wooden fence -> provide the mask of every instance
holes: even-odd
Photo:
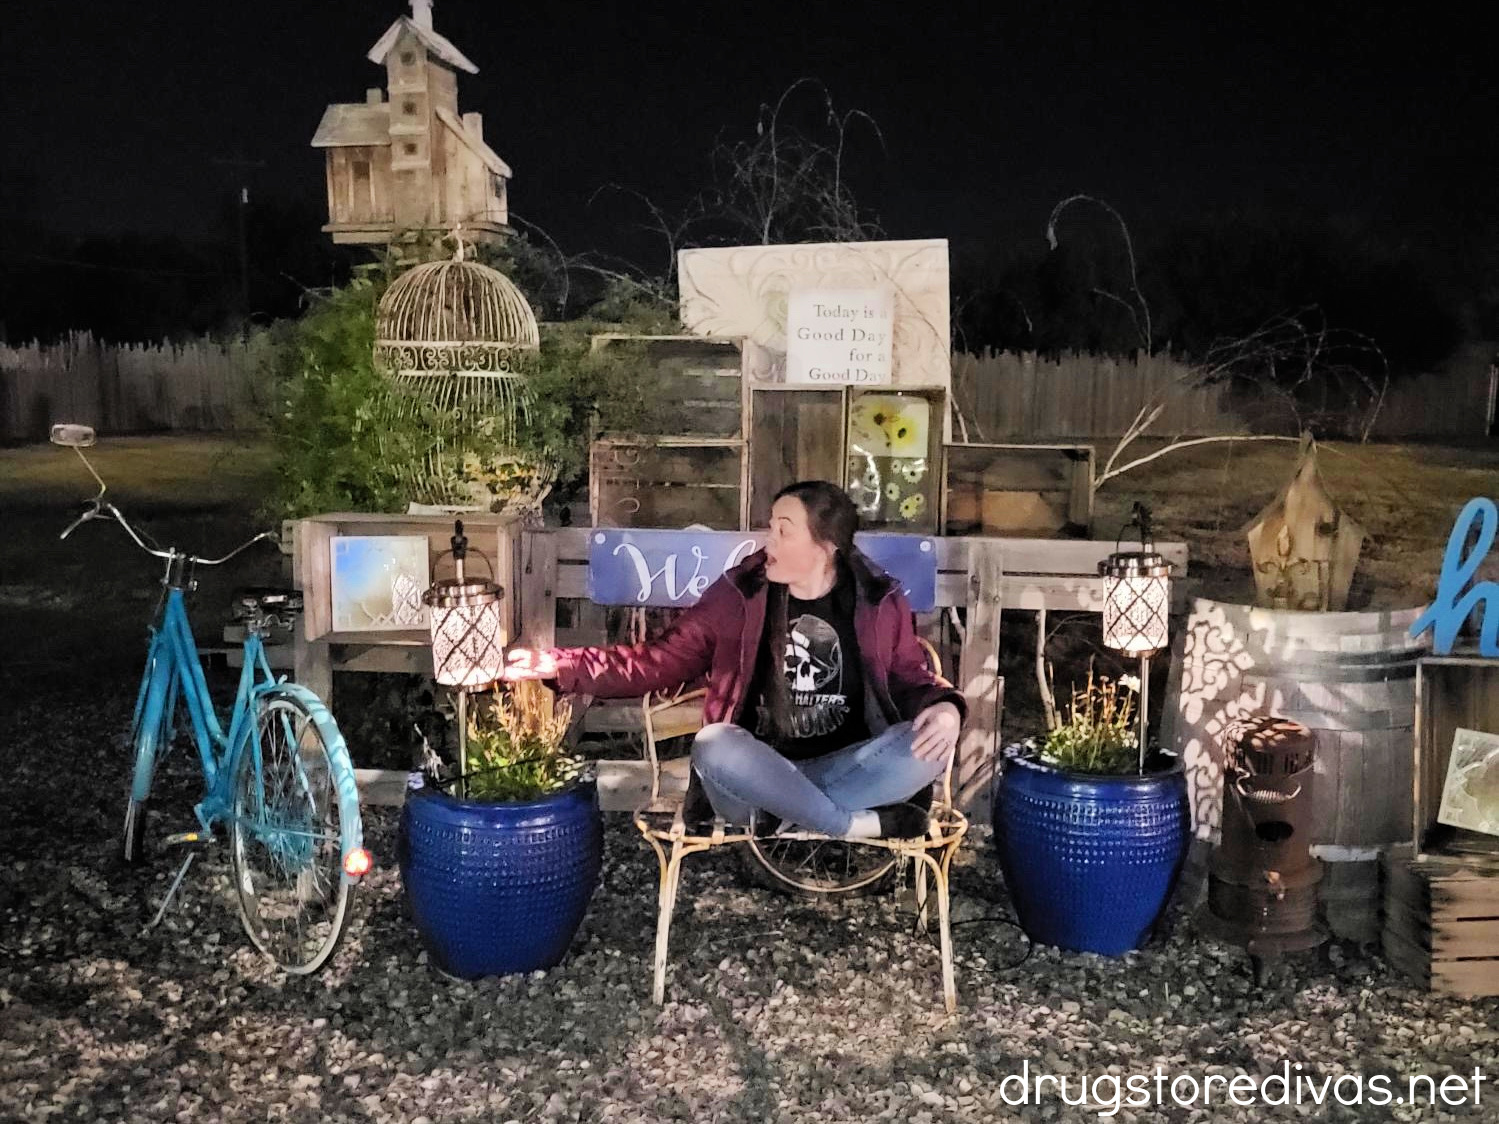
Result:
[[[1481,341],[1465,343],[1437,370],[1395,385],[1387,395],[1371,435],[1376,441],[1412,437],[1473,439],[1487,437],[1493,426],[1499,380],[1499,366],[1495,362],[1499,344]]]
[[[111,345],[79,332],[56,344],[0,345],[0,442],[41,441],[54,421],[80,421],[110,432],[237,430],[261,407],[270,342],[264,333],[227,341],[203,339],[184,344]],[[1035,353],[953,354],[952,389],[971,442],[1113,439],[1123,433],[1144,403],[1166,393],[1166,408],[1151,430],[1154,435],[1203,436],[1252,431],[1255,427],[1239,412],[1227,387],[1190,388],[1179,385],[1187,369],[1168,355],[1121,357],[1074,353],[1050,360]],[[1486,436],[1496,404],[1491,364],[1496,344],[1476,343],[1463,346],[1442,369],[1403,382],[1391,390],[1373,434],[1377,438],[1471,439]]]
[[[108,433],[164,431],[226,431],[241,428],[257,411],[261,367],[270,355],[270,341],[263,333],[224,341],[202,339],[183,344],[123,345],[103,343],[87,333],[75,333],[53,344],[0,345],[0,443],[45,441],[50,425],[64,420],[88,424]]]
[[[980,355],[954,353],[952,383],[954,400],[968,429],[969,442],[1113,439],[1124,433],[1143,405],[1165,395],[1165,409],[1149,432],[1156,436],[1205,436],[1249,432],[1273,432],[1293,425],[1289,415],[1253,420],[1244,411],[1265,405],[1264,401],[1234,397],[1229,387],[1189,387],[1181,384],[1189,369],[1167,355],[1124,357],[1072,353],[1053,360],[1036,354],[988,351]],[[1440,369],[1401,381],[1390,389],[1371,435],[1376,439],[1473,439],[1487,436],[1496,405],[1495,343],[1480,342],[1463,345]],[[963,439],[962,428],[955,423],[955,437]]]
[[[1229,407],[1225,388],[1177,388],[1189,369],[1167,355],[1120,357],[1074,353],[1052,360],[1033,353],[987,352],[978,355],[955,353],[953,357],[953,396],[970,428],[969,440],[1000,441],[1060,438],[1112,438],[1124,433],[1144,403],[1168,393],[1167,406],[1151,431],[1158,434],[1211,435],[1244,431],[1244,426]]]

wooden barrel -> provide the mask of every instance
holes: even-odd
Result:
[[[1328,861],[1323,863],[1323,879],[1319,887],[1319,895],[1325,919],[1333,937],[1368,945],[1377,944],[1380,938],[1381,888],[1378,859],[1361,859],[1349,861]]]
[[[1335,934],[1366,940],[1377,909],[1377,884],[1372,875],[1379,850],[1411,838],[1413,806],[1414,696],[1416,660],[1430,648],[1426,635],[1414,640],[1408,631],[1421,609],[1331,613],[1273,610],[1198,598],[1177,644],[1162,732],[1164,742],[1185,758],[1196,831],[1205,838],[1216,835],[1223,809],[1223,735],[1238,719],[1270,713],[1307,726],[1316,740],[1313,810],[1315,853],[1331,865],[1350,864],[1327,873],[1322,899]]]
[[[1307,726],[1316,739],[1314,803],[1315,842],[1341,848],[1376,848],[1411,838],[1415,660],[1429,648],[1425,637],[1411,639],[1409,629],[1421,610],[1322,613],[1276,610],[1198,599],[1179,642],[1163,736],[1187,761],[1188,770],[1208,771],[1211,784],[1193,785],[1194,795],[1207,804],[1193,821],[1216,828],[1221,811],[1221,794],[1213,808],[1211,790],[1221,789],[1223,732],[1238,718],[1271,713]]]

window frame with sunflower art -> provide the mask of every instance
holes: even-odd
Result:
[[[940,389],[882,387],[877,389],[848,388],[843,484],[859,510],[863,527],[900,532],[935,533],[939,527],[942,441],[947,395]]]

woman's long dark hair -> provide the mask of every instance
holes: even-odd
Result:
[[[859,522],[858,510],[843,489],[827,481],[815,480],[795,483],[781,489],[773,498],[795,497],[806,509],[809,532],[817,543],[834,547],[836,551],[835,563],[841,568],[846,566],[855,548],[854,538]],[[769,586],[766,614],[766,632],[769,656],[762,695],[769,717],[771,743],[780,746],[792,737],[791,696],[784,669],[789,630],[787,585],[771,582]]]

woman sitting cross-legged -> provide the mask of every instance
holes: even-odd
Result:
[[[628,646],[541,650],[511,650],[504,677],[553,679],[562,692],[622,698],[669,690],[706,677],[705,721],[692,746],[692,764],[717,815],[747,827],[760,812],[782,823],[846,838],[915,838],[927,833],[927,811],[908,802],[942,775],[956,744],[964,707],[962,695],[931,670],[914,632],[912,612],[898,585],[854,546],[858,512],[843,490],[823,480],[787,486],[774,500],[766,546],[717,580],[654,641]]]

